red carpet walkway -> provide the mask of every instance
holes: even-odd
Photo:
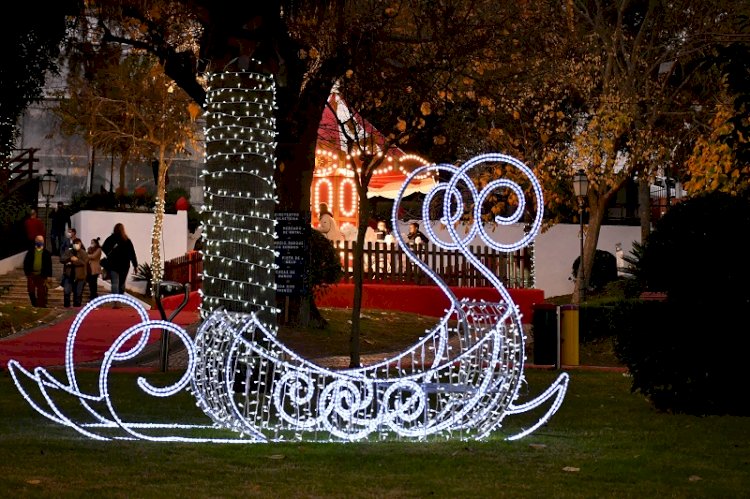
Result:
[[[57,323],[39,328],[0,340],[0,369],[5,370],[10,359],[18,360],[25,368],[60,366],[65,365],[65,346],[70,328],[76,318],[75,314]],[[112,309],[112,304],[107,304],[89,313],[78,330],[74,347],[73,359],[76,364],[99,361],[103,359],[105,353],[117,338],[130,327],[140,322],[140,317],[136,310],[126,305],[119,309]],[[199,321],[198,309],[188,306],[171,321],[184,328]],[[149,319],[161,319],[158,309],[148,310]],[[152,333],[148,343],[159,341],[161,334]],[[170,310],[165,299],[165,307],[168,316],[174,308]],[[135,343],[127,343],[125,347],[130,346]]]
[[[369,309],[398,310],[405,312],[434,317],[442,317],[450,303],[449,298],[436,286],[403,285],[399,284],[365,284],[363,288],[362,308]],[[351,308],[353,303],[354,284],[336,284],[328,287],[316,300],[318,307]],[[523,323],[528,324],[532,321],[534,303],[544,303],[544,291],[539,289],[522,289],[512,288],[508,290],[514,303],[519,307]],[[450,287],[451,290],[459,300],[465,298],[472,300],[498,301],[501,294],[493,287]]]
[[[15,359],[26,368],[60,366],[65,365],[65,347],[69,331],[76,318],[75,314],[59,322],[0,340],[0,369],[6,369],[9,359]],[[120,309],[112,309],[109,303],[87,314],[76,334],[73,358],[75,364],[101,361],[106,352],[117,338],[130,327],[141,322],[137,311],[126,304]],[[364,289],[363,308],[391,309],[437,317],[443,315],[449,301],[436,286],[408,286],[367,284]],[[340,284],[332,287],[316,302],[322,307],[351,307],[353,291],[353,285]],[[520,290],[510,289],[510,294],[521,310],[523,323],[530,322],[532,304],[545,300],[542,290]],[[187,305],[172,321],[185,328],[200,322],[198,311],[201,296],[193,292]],[[494,288],[452,288],[459,298],[495,300],[500,297]],[[182,302],[182,296],[173,296],[164,299],[164,306],[168,316]],[[161,319],[159,312],[155,308],[147,312],[150,319]],[[157,333],[151,335],[149,343],[158,342],[161,335]]]

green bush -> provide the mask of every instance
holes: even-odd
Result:
[[[602,289],[609,283],[617,279],[617,265],[616,258],[613,254],[606,251],[596,249],[595,256],[591,275],[587,279],[590,290],[594,291],[598,291]],[[580,256],[575,259],[572,268],[572,278],[577,278],[578,269],[580,262]]]
[[[719,290],[728,297],[735,296],[745,301],[750,297],[748,253],[745,241],[750,225],[750,200],[747,195],[735,197],[719,191],[692,198],[676,205],[655,224],[654,230],[645,243],[642,254],[637,265],[646,290],[666,292],[671,300],[683,300],[705,289],[706,284],[711,284],[712,292]]]
[[[83,210],[117,210],[119,202],[115,194],[107,191],[108,192],[89,193],[81,192],[73,194],[70,205],[70,210],[74,213]]]
[[[133,273],[133,281],[146,282],[145,293],[144,291],[145,296],[150,297],[152,296],[153,280],[153,274],[152,269],[149,263],[143,263],[138,265],[137,269]]]
[[[3,243],[0,247],[0,259],[19,253],[28,249],[29,245],[26,235],[24,220],[32,206],[25,202],[22,196],[17,193],[14,193],[9,196],[0,196],[0,231],[3,235]]]
[[[119,192],[113,193],[108,191],[92,193],[82,192],[74,193],[71,200],[70,207],[71,212],[75,213],[82,210],[103,211],[142,211],[146,209],[154,208],[154,199],[152,195],[147,192],[141,190],[136,194],[128,194]]]
[[[614,354],[628,367],[632,377],[632,391],[643,393],[659,410],[700,415],[717,414],[750,415],[750,401],[742,389],[748,377],[746,367],[748,352],[747,330],[737,323],[734,311],[715,311],[699,307],[689,311],[681,304],[669,302],[645,302],[629,301],[621,304],[612,315],[618,323]]]
[[[173,214],[177,212],[176,203],[181,197],[183,197],[190,202],[190,194],[186,189],[178,187],[165,192],[165,212]],[[190,203],[187,214],[188,220],[188,229],[190,233],[194,233],[199,226],[204,223],[204,216],[194,208],[194,206]]]
[[[586,303],[580,305],[579,310],[579,342],[584,343],[597,339],[613,337],[618,325],[614,322],[613,313],[614,304],[594,304]]]
[[[343,269],[340,261],[340,257],[331,243],[323,234],[316,230],[310,230],[310,259],[309,266],[310,270],[309,275],[311,286],[311,291],[314,293],[323,292],[328,285],[338,282],[343,277]]]
[[[668,298],[662,303],[623,304],[618,314],[616,354],[628,367],[633,377],[633,390],[643,392],[659,409],[698,414],[750,414],[750,400],[736,388],[745,384],[750,343],[746,325],[750,312],[750,265],[744,239],[750,226],[750,200],[745,196],[732,196],[721,193],[709,193],[683,202],[672,208],[657,224],[632,265],[644,291],[663,291]]]
[[[29,211],[29,206],[19,196],[13,195],[0,198],[0,226],[9,226],[24,220]]]
[[[190,202],[190,195],[188,191],[180,187],[168,190],[165,194],[165,213],[176,213],[176,201],[183,197]]]

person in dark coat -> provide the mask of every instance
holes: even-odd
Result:
[[[91,239],[91,244],[87,250],[88,256],[87,280],[90,295],[88,300],[92,300],[98,297],[98,280],[101,273],[101,264],[102,250],[99,242],[99,238]]]
[[[48,294],[47,279],[52,278],[52,261],[51,254],[44,246],[44,237],[41,235],[37,235],[34,242],[34,247],[28,250],[24,258],[23,266],[25,275],[27,279],[27,289],[32,306],[44,308],[47,306],[47,298]]]
[[[73,240],[77,238],[77,233],[76,229],[71,227],[66,233],[64,237],[60,243],[59,254],[61,258],[66,252],[66,251],[70,250],[73,244]]]
[[[64,300],[64,307],[70,307],[71,297],[71,293],[73,296],[73,306],[78,307],[82,306],[82,297],[84,286],[86,281],[88,257],[86,250],[83,246],[82,241],[78,238],[74,238],[72,244],[73,245],[62,254],[60,262],[64,264],[63,284]]]
[[[117,223],[114,227],[112,234],[105,240],[102,246],[102,250],[106,256],[106,267],[110,274],[111,288],[111,293],[116,294],[124,294],[125,288],[125,284],[131,263],[134,270],[138,267],[137,257],[132,242],[129,238],[122,223]]]
[[[66,233],[68,228],[72,227],[70,214],[62,202],[58,202],[57,208],[52,211],[50,215],[51,227],[52,251],[57,255],[62,255],[62,245],[66,238]]]
[[[412,245],[424,245],[429,241],[427,237],[420,231],[418,223],[412,222],[409,227],[409,231],[407,234],[407,241]]]

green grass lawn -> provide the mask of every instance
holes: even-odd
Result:
[[[29,305],[22,305],[11,303],[0,303],[0,339],[17,333],[23,331],[41,326],[52,321],[58,320],[67,314],[62,311],[57,311],[53,309],[41,308],[36,308]]]
[[[750,480],[750,419],[739,417],[698,417],[657,413],[641,396],[630,393],[630,379],[622,373],[572,370],[569,391],[561,408],[549,423],[530,436],[515,442],[502,441],[500,434],[484,442],[391,442],[346,444],[302,443],[234,445],[226,444],[154,443],[139,441],[94,442],[37,414],[20,396],[7,372],[0,373],[0,453],[0,497],[488,497],[748,497]],[[115,373],[113,380],[121,415],[133,417],[158,414],[165,419],[186,422],[208,422],[187,393],[171,399],[145,399],[135,387],[135,374]],[[528,370],[528,393],[532,395],[546,388],[558,373],[544,370]],[[175,373],[148,375],[153,384],[165,384]],[[96,373],[83,374],[82,381],[94,384]],[[521,423],[508,418],[508,430]]]
[[[750,418],[721,416],[699,417],[659,413],[640,395],[630,393],[630,378],[618,371],[570,370],[570,387],[561,408],[546,425],[521,441],[505,442],[502,434],[524,427],[530,419],[525,416],[508,417],[502,430],[484,442],[408,442],[244,444],[157,443],[140,441],[93,441],[36,413],[21,397],[7,371],[0,372],[0,468],[0,497],[344,497],[480,497],[750,497]],[[167,399],[149,399],[135,387],[135,374],[114,373],[112,383],[119,414],[129,420],[147,420],[154,417],[167,421],[207,424],[210,420],[197,409],[193,397],[186,393]],[[397,351],[414,342],[435,320],[390,312],[364,311],[362,326],[362,353]],[[323,310],[331,325],[325,330],[282,329],[279,336],[297,351],[311,357],[348,354],[349,311]],[[609,341],[581,345],[581,363],[589,365],[617,365]],[[554,370],[527,369],[523,397],[532,397],[545,389],[560,373]],[[149,374],[147,378],[159,387],[181,373]],[[81,386],[95,387],[97,372],[83,372]],[[53,371],[60,381],[65,381],[63,371]]]

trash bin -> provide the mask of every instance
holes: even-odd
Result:
[[[557,305],[547,303],[534,303],[533,308],[532,324],[533,332],[533,352],[534,364],[541,365],[553,365],[557,366],[558,360],[557,329],[558,331]]]
[[[575,366],[579,365],[579,309],[578,305],[572,304],[560,306],[560,363],[563,365]]]

